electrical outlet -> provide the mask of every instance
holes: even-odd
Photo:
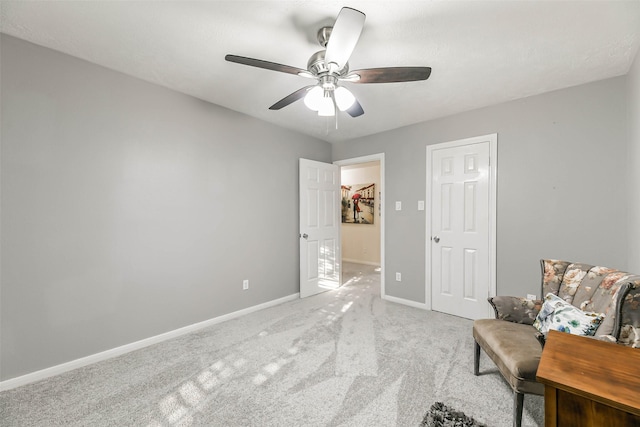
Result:
[[[535,300],[537,299],[536,295],[532,294],[527,294],[527,299],[531,300]]]
[[[243,280],[243,290],[248,290],[249,288],[249,280]]]
[[[401,274],[400,272],[396,272],[396,278],[395,276],[396,281],[400,282],[401,280]]]

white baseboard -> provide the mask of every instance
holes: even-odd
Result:
[[[368,261],[358,260],[356,259],[342,258],[343,263],[344,262],[348,262],[362,264],[369,265],[373,266],[380,267],[380,263],[378,262],[379,263]]]
[[[0,392],[18,387],[60,374],[85,366],[112,358],[180,336],[229,320],[243,316],[253,312],[281,304],[299,298],[299,292],[282,298],[240,310],[164,333],[105,351],[30,373],[25,375],[0,382]]]
[[[425,303],[421,303],[410,300],[405,299],[391,296],[387,295],[382,295],[382,299],[392,302],[409,306],[425,310],[430,310]]]

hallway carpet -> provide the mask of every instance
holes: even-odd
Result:
[[[481,360],[482,376],[473,376],[473,344],[470,320],[384,301],[380,297],[380,276],[374,267],[346,262],[343,269],[346,284],[341,288],[308,298],[291,301],[105,361],[0,394],[0,425],[9,426],[418,426],[433,403],[442,402],[491,427],[510,426],[512,421],[512,392],[485,354]],[[525,426],[543,426],[543,398],[536,396],[526,396],[523,420]]]

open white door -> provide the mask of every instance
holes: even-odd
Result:
[[[304,298],[327,290],[339,287],[341,281],[340,228],[341,224],[339,204],[340,198],[340,181],[339,166],[300,158],[299,178],[300,182],[300,297]]]

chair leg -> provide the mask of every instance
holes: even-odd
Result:
[[[474,339],[474,375],[478,376],[479,374],[480,353],[480,347],[478,343]]]
[[[524,397],[523,393],[514,392],[514,404],[513,423],[513,427],[521,427],[522,421],[523,403]]]

